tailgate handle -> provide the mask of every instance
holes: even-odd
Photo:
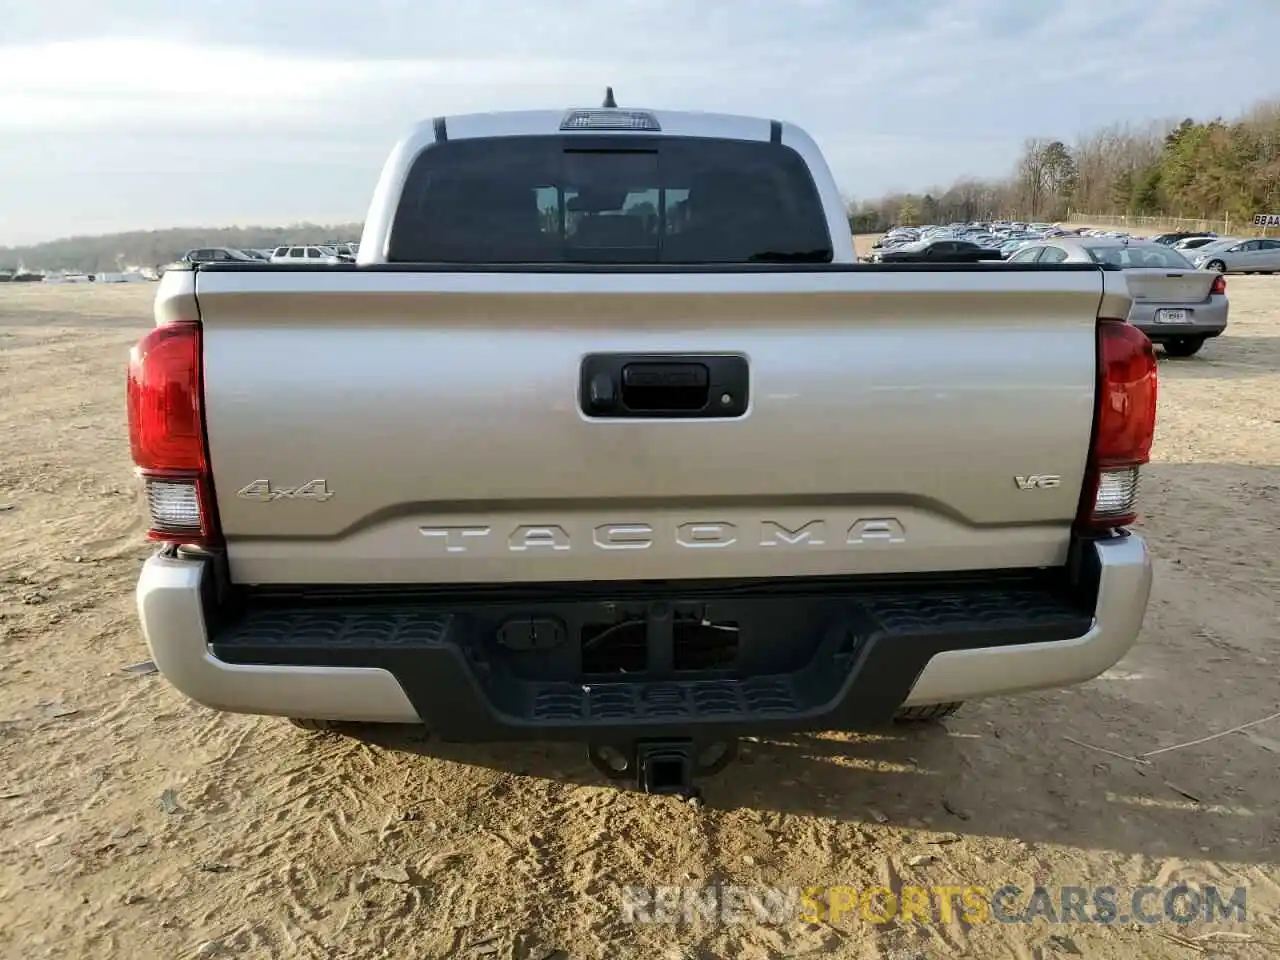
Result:
[[[581,371],[580,396],[583,412],[597,418],[666,418],[697,417],[722,419],[742,416],[747,409],[748,371],[746,358],[738,355],[705,355],[678,357],[658,355],[593,354],[584,357]]]
[[[675,390],[693,388],[704,388],[708,386],[709,372],[706,366],[700,363],[648,363],[643,362],[627,364],[623,369],[623,388],[656,390],[669,389]]]
[[[709,388],[709,370],[702,363],[666,363],[636,362],[625,365],[622,370],[621,401],[630,410],[654,412],[699,411],[707,407]]]

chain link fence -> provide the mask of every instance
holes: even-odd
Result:
[[[1073,224],[1126,229],[1134,228],[1153,233],[1191,231],[1210,231],[1228,236],[1234,232],[1246,235],[1257,233],[1265,229],[1254,225],[1252,219],[1234,220],[1229,217],[1218,219],[1099,215],[1078,211],[1069,211],[1067,220]]]

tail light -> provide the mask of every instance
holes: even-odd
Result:
[[[1226,294],[1226,279],[1224,275],[1218,274],[1213,281],[1210,292],[1212,294]]]
[[[1157,391],[1157,368],[1153,345],[1142,331],[1124,321],[1102,320],[1097,326],[1098,380],[1094,428],[1085,484],[1077,524],[1082,530],[1097,532],[1128,525],[1136,521],[1136,500],[1140,467],[1149,461],[1155,426]]]
[[[174,544],[213,545],[220,541],[204,426],[202,403],[202,347],[200,326],[191,322],[177,322],[154,328],[135,345],[130,354],[127,383],[127,406],[132,457],[142,482],[151,539]]]

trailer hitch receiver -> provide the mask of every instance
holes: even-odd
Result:
[[[689,795],[693,792],[693,782],[696,758],[692,743],[687,741],[655,741],[636,745],[636,777],[638,789],[645,793]]]
[[[632,779],[637,789],[644,793],[677,795],[688,798],[700,796],[694,778],[719,772],[735,758],[738,744],[734,740],[703,743],[689,739],[637,740],[625,745],[592,744],[588,748],[589,760],[598,771],[611,779]]]

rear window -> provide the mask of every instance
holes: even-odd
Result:
[[[833,252],[822,205],[804,160],[788,147],[762,142],[685,138],[516,137],[451,141],[428,148],[418,157],[408,175],[393,223],[388,260],[392,262],[501,263],[663,263],[830,262]]]
[[[1095,262],[1125,268],[1152,268],[1191,269],[1193,264],[1177,251],[1161,245],[1153,244],[1140,246],[1086,246],[1087,253]]]

